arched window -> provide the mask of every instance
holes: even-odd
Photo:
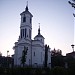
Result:
[[[34,51],[34,55],[35,57],[35,53]]]
[[[23,20],[23,22],[26,22],[26,17],[24,15]]]
[[[31,30],[29,28],[29,37],[31,40]]]
[[[27,29],[25,28],[25,39],[27,34],[26,33],[27,33]]]
[[[31,17],[30,19],[30,24],[31,22]]]
[[[24,28],[23,30],[23,38],[24,36]]]

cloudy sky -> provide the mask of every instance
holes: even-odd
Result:
[[[74,10],[71,6],[72,5],[68,4],[68,0],[28,0],[28,4],[29,10],[33,15],[32,26],[32,38],[33,40],[35,35],[36,36],[38,32],[38,30],[39,24],[37,23],[40,23],[41,33],[45,38],[45,44],[48,44],[52,50],[53,49],[55,48],[57,49],[61,49],[64,56],[67,53],[72,52],[71,44],[74,44],[74,18],[72,12],[73,14]],[[15,51],[11,48],[13,48],[14,44],[18,39],[20,32],[20,22],[21,18],[20,13],[24,11],[25,9],[27,0],[0,0],[0,53],[1,51],[4,56],[8,55],[7,54],[7,50],[9,50],[9,54],[12,55],[14,52]]]

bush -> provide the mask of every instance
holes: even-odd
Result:
[[[52,69],[51,70],[51,75],[68,75],[67,72],[67,70],[65,68],[61,67],[56,67]]]
[[[62,67],[56,67],[51,69],[47,68],[29,68],[31,67],[23,68],[20,67],[16,68],[0,68],[0,75],[74,75],[75,73],[75,69],[71,69],[71,68],[66,69]]]

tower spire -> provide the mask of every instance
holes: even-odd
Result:
[[[27,0],[26,11],[28,11],[28,2]]]
[[[38,35],[40,35],[40,22],[39,24]]]

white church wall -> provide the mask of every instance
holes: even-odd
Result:
[[[15,47],[14,54],[15,52],[14,57],[14,65],[17,65],[17,56],[18,50],[17,52],[17,47]]]
[[[17,54],[18,52],[17,57],[17,64],[20,65],[21,65],[21,61],[22,53],[24,47],[20,45],[18,45],[18,47]]]
[[[39,40],[33,40],[32,43],[32,45],[41,45],[39,46],[44,47],[44,44]]]
[[[24,44],[20,43],[22,44],[19,44],[19,45],[15,47],[15,51],[14,58],[15,58],[14,61],[14,65],[21,65],[22,51],[23,53],[24,47],[28,48],[26,58],[26,64],[29,65],[31,61],[30,59],[31,55],[31,45],[26,44],[28,43]]]
[[[26,63],[27,65],[31,65],[31,45],[27,45],[26,47],[28,48],[26,58]]]
[[[41,65],[43,65],[43,48],[41,46],[37,45],[38,46],[35,45],[33,46],[32,47],[32,64],[35,65],[36,64],[40,66]]]

